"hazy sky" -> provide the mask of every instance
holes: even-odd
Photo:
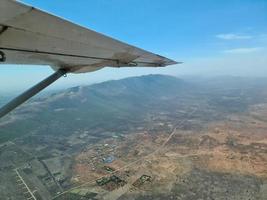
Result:
[[[183,61],[185,64],[155,69],[148,68],[114,69],[108,68],[92,73],[80,75],[70,75],[54,84],[51,88],[68,87],[74,85],[87,84],[104,80],[144,74],[155,73],[178,75],[195,75],[199,76],[210,75],[259,76],[267,76],[267,0],[165,0],[98,0],[94,1],[82,0],[69,1],[65,0],[21,0],[24,2],[99,32],[131,44],[168,57],[178,61]],[[1,65],[0,70],[0,92],[4,90],[20,90],[28,87],[53,72],[48,66],[11,66]]]

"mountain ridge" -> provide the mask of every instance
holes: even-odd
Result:
[[[14,138],[20,135],[26,135],[35,131],[45,134],[59,134],[59,129],[61,133],[68,135],[75,130],[75,126],[80,126],[85,128],[92,127],[104,126],[111,129],[116,123],[120,124],[128,120],[143,120],[147,112],[155,109],[156,111],[159,104],[163,104],[170,98],[172,98],[183,91],[188,88],[187,83],[173,76],[159,75],[145,75],[147,76],[133,77],[117,80],[113,80],[87,86],[79,86],[70,88],[64,91],[55,93],[44,97],[37,98],[23,105],[17,110],[5,119],[0,121],[0,126],[2,130],[0,141],[4,141],[7,139]],[[16,123],[15,128],[11,125]],[[10,135],[7,137],[4,135]]]

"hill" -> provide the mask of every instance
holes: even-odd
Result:
[[[168,100],[186,91],[190,87],[185,82],[177,78],[171,76],[157,75],[149,75],[145,76],[128,78],[114,81],[109,81],[89,86],[82,86],[74,87],[62,92],[52,94],[46,97],[35,99],[25,104],[6,118],[0,121],[1,132],[0,137],[0,142],[2,142],[21,136],[33,133],[46,134],[67,135],[72,134],[79,126],[79,129],[89,129],[99,127],[109,129],[116,128],[121,125],[123,130],[130,121],[142,121],[149,110],[158,110],[160,107],[168,105]]]

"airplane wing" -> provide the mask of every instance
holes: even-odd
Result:
[[[0,0],[0,64],[13,64],[48,65],[52,67],[56,72],[17,97],[1,108],[0,109],[0,118],[4,116],[24,102],[51,84],[59,78],[67,73],[80,73],[94,71],[107,66],[112,67],[162,67],[177,63],[177,62],[116,40],[96,32],[80,26],[40,10],[13,0]]]
[[[56,70],[63,68],[68,70],[68,72],[79,73],[97,70],[106,66],[113,67],[134,67],[138,66],[151,67],[161,67],[169,65],[176,64],[177,62],[116,40],[94,31],[80,26],[48,13],[12,0],[0,0],[0,54],[2,63],[11,64],[22,64],[45,65],[49,65]]]

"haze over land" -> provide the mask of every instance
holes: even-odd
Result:
[[[201,199],[251,199],[264,200],[267,196],[267,91],[265,78],[218,77],[214,78],[194,78],[180,79],[172,76],[156,75],[150,75],[100,83],[89,86],[79,86],[33,99],[0,121],[0,183],[0,196],[6,199],[25,199],[30,196],[29,192],[23,190],[17,180],[19,175],[38,199],[108,199],[183,199],[188,200]]]
[[[111,37],[177,61],[184,64],[157,68],[106,68],[87,74],[68,74],[68,78],[61,78],[43,92],[18,108],[0,121],[0,200],[162,200],[267,200],[267,194],[267,0],[163,0],[101,0],[93,1],[77,0],[73,1],[53,0],[40,1],[32,0],[20,0],[20,1]],[[51,66],[0,65],[0,106],[17,95],[53,73]],[[52,49],[64,50],[54,45]]]
[[[99,32],[128,43],[184,63],[185,64],[161,68],[140,68],[114,69],[108,68],[88,74],[71,75],[66,79],[60,80],[52,86],[56,89],[99,82],[112,79],[119,79],[131,76],[137,76],[154,73],[180,76],[184,75],[197,76],[219,76],[223,75],[240,76],[266,76],[267,72],[267,0],[233,0],[216,1],[204,0],[197,4],[194,0],[183,0],[179,1],[173,0],[154,0],[152,4],[150,0],[143,0],[142,3],[134,0],[86,1],[82,0],[70,1],[57,1],[49,0],[45,1],[27,0],[21,1]],[[1,65],[0,82],[0,91],[25,90],[53,72],[48,66],[41,66]]]

